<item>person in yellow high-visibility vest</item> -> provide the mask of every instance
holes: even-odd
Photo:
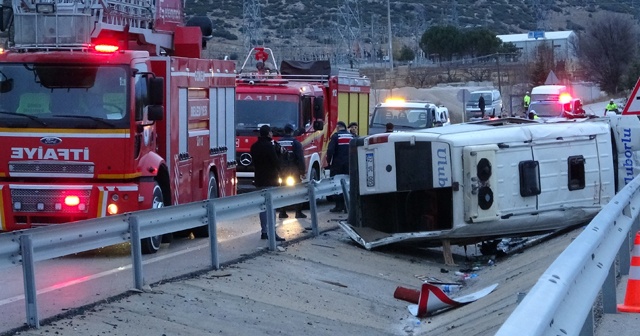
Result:
[[[529,91],[527,91],[523,99],[523,106],[525,110],[525,112],[528,108],[530,104],[531,99],[529,95]]]
[[[608,105],[607,103],[606,109],[605,107],[606,112],[616,112],[618,111],[618,107],[615,103],[613,99],[611,99],[609,103]]]

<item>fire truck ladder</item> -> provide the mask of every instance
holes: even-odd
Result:
[[[83,50],[90,46],[93,38],[97,37],[103,32],[126,33],[140,36],[145,44],[157,45],[157,52],[161,48],[172,49],[172,32],[158,32],[153,29],[153,25],[156,14],[156,0],[13,0],[12,5],[14,14],[15,32],[15,48],[22,49],[46,49]]]

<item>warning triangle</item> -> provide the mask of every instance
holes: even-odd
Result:
[[[623,115],[628,114],[635,115],[639,115],[640,113],[640,96],[639,92],[640,84],[640,77],[627,101],[625,106],[622,112]]]
[[[544,84],[547,85],[556,85],[560,84],[560,81],[553,71],[550,71]]]

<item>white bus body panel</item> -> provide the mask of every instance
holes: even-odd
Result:
[[[350,236],[367,248],[398,242],[435,242],[437,246],[443,238],[460,242],[479,241],[492,237],[533,234],[587,222],[613,197],[616,189],[625,185],[615,181],[616,163],[619,182],[629,181],[640,169],[640,122],[636,116],[623,121],[614,115],[613,119],[580,120],[551,123],[531,123],[490,126],[482,124],[460,124],[420,131],[372,135],[364,139],[364,145],[358,147],[358,195],[351,202],[356,214],[341,225]],[[524,195],[521,186],[523,173],[520,165],[524,162],[532,162],[536,164],[539,192]],[[421,184],[413,189],[405,182],[399,182],[408,170],[412,175],[416,170],[431,177],[431,188]],[[490,163],[490,176],[480,180],[478,167],[483,158]],[[408,149],[417,148],[424,152],[412,152],[408,160],[396,151],[400,148]],[[438,174],[446,171],[444,185],[439,185]],[[450,154],[439,166],[438,153]],[[386,136],[386,141],[370,141],[373,137]],[[484,194],[478,193],[483,186],[491,191]],[[433,207],[438,204],[432,212],[419,209]],[[431,158],[424,158],[428,151]]]

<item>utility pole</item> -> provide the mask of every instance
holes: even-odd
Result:
[[[390,69],[393,74],[393,55],[392,36],[391,21],[390,4],[390,0],[387,0],[388,20],[388,29],[389,49],[389,55]]]
[[[502,95],[501,82],[501,77],[500,66],[499,62],[500,56],[503,54],[497,53],[496,56],[497,71],[498,75],[498,80],[499,90],[501,93]]]

